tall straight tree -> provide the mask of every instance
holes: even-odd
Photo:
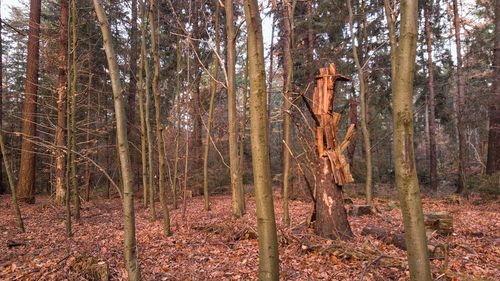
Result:
[[[25,95],[23,105],[23,118],[21,156],[18,181],[17,185],[18,195],[19,199],[33,204],[35,200],[34,194],[35,172],[35,146],[32,139],[36,134],[36,122],[37,100],[39,69],[39,48],[40,28],[41,6],[41,0],[30,0],[30,10],[28,40],[28,53],[25,88]]]
[[[372,188],[372,172],[371,147],[370,134],[368,126],[368,109],[367,86],[365,74],[358,53],[358,48],[356,45],[356,40],[353,27],[353,18],[354,18],[351,1],[348,0],[349,20],[349,26],[351,38],[352,50],[356,69],[358,74],[360,95],[361,127],[363,134],[363,142],[365,155],[366,171],[365,193],[367,205],[372,205],[372,197],[373,193]],[[366,28],[364,24],[362,28]]]
[[[457,74],[457,85],[455,97],[455,109],[456,123],[458,138],[459,159],[458,164],[458,186],[456,192],[461,194],[464,190],[465,182],[466,147],[464,116],[463,117],[464,112],[465,80],[462,67],[461,40],[460,32],[461,28],[460,17],[458,7],[458,0],[453,0],[454,21],[455,37],[455,43],[457,59],[456,76]]]
[[[417,31],[417,0],[402,1],[400,5],[401,17],[400,38],[398,42],[395,36],[395,16],[390,6],[390,0],[384,0],[390,33],[391,53],[392,99],[393,115],[393,151],[395,163],[396,181],[400,198],[410,272],[410,279],[418,281],[432,280],[428,256],[427,241],[424,224],[422,205],[418,180],[416,170],[413,139],[414,134],[413,121],[413,85],[415,70]]]
[[[424,9],[424,23],[427,47],[428,88],[428,114],[429,122],[428,120],[429,140],[428,146],[429,158],[429,166],[430,186],[432,190],[437,191],[437,167],[435,129],[436,128],[435,115],[435,102],[434,79],[433,71],[434,72],[433,62],[432,37],[431,17],[432,15],[432,0],[427,0]]]
[[[266,88],[265,75],[264,52],[261,21],[259,8],[257,0],[244,0],[244,11],[248,32],[247,30],[248,42],[247,40],[250,88],[250,107],[251,139],[252,157],[254,180],[259,247],[259,280],[279,280],[279,262],[277,237],[271,181],[271,175],[269,153],[269,143],[268,118],[266,110]]]
[[[154,71],[152,83],[152,89],[154,100],[157,139],[158,155],[158,172],[159,176],[158,180],[159,184],[159,196],[162,209],[163,219],[163,233],[166,237],[171,235],[169,212],[166,200],[166,195],[165,186],[166,180],[165,176],[166,166],[166,162],[164,150],[164,144],[162,136],[163,129],[161,121],[161,110],[159,86],[160,62],[158,46],[158,32],[155,18],[155,13],[157,10],[156,5],[157,1],[153,0],[150,0],[149,22],[150,26],[152,51],[154,66]]]
[[[493,85],[489,113],[490,124],[488,142],[488,151],[486,172],[489,174],[493,174],[500,171],[500,1],[496,0],[495,3],[495,33],[493,69]]]
[[[147,133],[145,113],[144,104],[144,71],[146,64],[145,41],[146,31],[145,33],[146,23],[145,21],[146,17],[146,11],[145,2],[144,0],[140,2],[141,24],[141,38],[140,59],[140,63],[138,73],[138,92],[139,112],[140,120],[141,128],[140,126],[141,149],[141,169],[143,188],[143,203],[145,207],[148,205],[148,196],[151,188],[153,187],[149,185],[148,178],[148,156],[151,152],[148,153],[147,147],[148,143]],[[149,94],[149,89],[146,89],[147,94]],[[154,205],[150,206],[154,209]],[[147,107],[146,110],[150,110]],[[151,166],[149,169],[151,170]]]
[[[283,71],[284,75],[283,92],[283,137],[282,154],[283,176],[283,220],[286,225],[290,224],[288,205],[290,178],[290,153],[288,148],[292,147],[291,139],[291,118],[290,114],[291,106],[291,94],[292,90],[293,68],[292,49],[293,17],[293,7],[295,4],[295,0],[293,4],[288,0],[283,0],[282,3],[283,36],[282,40],[283,46]]]
[[[112,85],[116,122],[116,135],[120,162],[120,166],[123,188],[123,202],[124,224],[124,243],[125,263],[128,275],[128,280],[134,281],[141,280],[141,276],[140,269],[137,257],[137,251],[135,231],[135,220],[133,190],[133,179],[130,161],[125,108],[123,101],[123,90],[120,80],[120,74],[116,56],[113,47],[113,39],[110,30],[109,24],[99,0],[93,0],[94,8],[100,24],[109,70]]]
[[[137,21],[138,17],[137,8],[137,0],[131,0],[131,23],[130,35],[129,74],[128,102],[128,108],[127,113],[128,129],[129,135],[133,136],[133,132],[135,123],[135,114],[136,110],[135,107],[137,87],[137,72],[138,66],[137,62],[139,53],[138,48],[139,43],[137,33],[138,35],[138,30]]]
[[[236,53],[236,37],[233,7],[233,1],[229,0],[225,1],[227,46],[226,57],[228,86],[227,84],[228,104],[228,115],[229,137],[230,174],[231,176],[232,202],[232,212],[235,217],[240,217],[245,213],[244,202],[244,196],[242,178],[242,174],[238,151],[237,136],[238,131],[237,124],[236,97],[236,82],[235,75]]]
[[[215,20],[214,24],[215,34],[215,44],[216,44],[213,56],[213,65],[212,76],[213,78],[210,84],[210,98],[208,114],[207,129],[204,146],[203,178],[204,202],[205,206],[205,210],[210,210],[209,200],[208,177],[208,161],[210,144],[211,132],[214,105],[215,95],[217,91],[218,76],[219,70],[219,58],[218,56],[220,53],[220,5],[219,0],[214,0],[215,7]]]

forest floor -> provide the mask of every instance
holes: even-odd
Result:
[[[136,221],[139,259],[144,280],[256,280],[258,268],[258,245],[256,237],[255,202],[253,196],[246,196],[247,214],[241,219],[235,219],[230,216],[231,195],[219,195],[211,197],[211,212],[204,211],[202,196],[188,199],[186,215],[182,218],[182,208],[170,211],[173,236],[163,238],[161,220],[151,221],[149,209],[143,209],[141,200],[136,200]],[[83,202],[80,221],[74,221],[72,238],[67,238],[65,232],[64,209],[55,205],[46,197],[38,197],[35,205],[20,204],[27,231],[23,235],[17,231],[9,195],[0,196],[0,280],[85,280],[81,273],[74,271],[75,260],[82,256],[92,256],[108,264],[112,280],[125,280],[126,276],[122,252],[123,227],[121,205],[119,198],[107,200],[99,199]],[[333,241],[316,237],[306,223],[312,209],[312,203],[295,200],[290,203],[291,227],[287,228],[281,223],[282,213],[280,196],[275,192],[275,205],[278,227],[281,280],[407,280],[409,276],[405,252],[370,236],[361,236],[361,230],[368,225],[375,225],[393,232],[400,232],[402,228],[401,214],[398,201],[393,198],[376,199],[375,204],[380,213],[358,217],[348,216],[356,238],[346,242]],[[486,202],[479,199],[459,200],[424,198],[424,211],[449,211],[454,217],[454,232],[451,236],[432,238],[448,245],[448,258],[432,260],[432,271],[436,280],[500,280],[500,205],[498,200]],[[354,199],[354,203],[362,203],[362,199]],[[157,210],[160,215],[160,207],[157,202]]]

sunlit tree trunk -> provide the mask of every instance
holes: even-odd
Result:
[[[68,0],[61,0],[60,3],[59,30],[59,40],[58,61],[59,67],[57,93],[57,123],[55,131],[55,143],[56,147],[55,154],[55,180],[56,190],[55,201],[59,204],[64,204],[66,187],[64,183],[65,167],[65,150],[64,152],[65,142],[66,116],[66,102],[67,80],[68,50]]]
[[[228,101],[228,115],[229,137],[230,174],[231,178],[232,200],[232,212],[235,217],[240,217],[245,213],[244,202],[244,196],[242,180],[242,176],[238,150],[237,136],[238,132],[236,104],[236,84],[235,75],[236,53],[236,35],[234,23],[233,1],[227,0],[225,2],[227,42],[227,71],[228,83],[227,87]]]
[[[372,188],[372,164],[370,134],[368,126],[368,107],[367,88],[365,74],[358,55],[358,49],[356,45],[356,41],[353,28],[353,14],[351,1],[348,0],[349,20],[349,24],[353,56],[359,80],[360,102],[360,115],[361,127],[363,134],[363,143],[365,155],[366,172],[365,193],[367,205],[372,205],[372,197],[373,193]]]
[[[456,192],[461,194],[464,190],[465,186],[465,176],[466,154],[466,146],[464,116],[463,117],[464,112],[465,80],[462,67],[461,42],[460,28],[461,30],[460,16],[458,10],[458,0],[453,0],[454,21],[456,53],[457,57],[457,67],[456,71],[457,77],[457,86],[455,98],[456,108],[456,113],[455,111],[458,137],[459,154],[458,177],[458,186]]]
[[[18,181],[17,184],[18,196],[20,200],[30,203],[35,203],[34,187],[35,181],[35,146],[32,139],[36,134],[36,122],[37,100],[39,69],[39,49],[41,4],[41,0],[30,0],[30,13],[29,20],[27,65],[25,89],[25,95],[23,105],[22,139],[21,152],[21,156]]]
[[[290,220],[288,207],[288,203],[290,180],[290,154],[287,147],[292,148],[291,127],[291,115],[290,117],[291,104],[290,100],[291,98],[293,74],[292,44],[293,40],[292,36],[293,28],[293,4],[288,0],[283,0],[282,14],[283,34],[282,42],[283,44],[283,72],[284,76],[283,93],[283,106],[282,110],[283,118],[283,141],[282,150],[283,182],[283,220],[286,225],[290,225]]]
[[[495,33],[493,71],[493,83],[492,102],[490,102],[489,115],[489,126],[488,151],[486,173],[492,174],[500,171],[500,1],[496,0],[495,3]]]
[[[150,0],[150,10],[149,19],[151,34],[151,38],[152,52],[154,64],[154,70],[152,86],[154,100],[156,124],[156,130],[158,153],[158,172],[159,176],[158,180],[159,184],[159,193],[160,203],[162,207],[163,221],[163,234],[166,236],[171,236],[169,212],[166,200],[166,196],[165,185],[166,181],[165,174],[166,168],[164,148],[162,133],[163,131],[161,119],[161,108],[160,101],[159,82],[160,62],[158,46],[158,33],[155,18],[155,13],[157,9],[155,0]]]
[[[134,281],[141,280],[140,268],[137,257],[137,252],[135,232],[135,220],[133,190],[133,182],[130,161],[125,108],[122,95],[123,91],[120,80],[120,75],[115,53],[112,44],[113,40],[105,14],[99,0],[93,0],[94,8],[101,27],[105,51],[106,53],[112,86],[116,121],[117,144],[119,149],[120,164],[123,188],[123,203],[124,225],[124,242],[125,264],[128,274],[128,280]]]
[[[250,89],[250,105],[251,139],[253,169],[259,245],[259,276],[260,280],[279,280],[279,263],[276,225],[274,211],[273,196],[271,184],[271,177],[269,153],[269,133],[267,129],[268,123],[268,118],[266,110],[266,90],[263,41],[261,19],[257,0],[244,0],[244,10],[248,33],[248,54]]]
[[[401,17],[400,40],[396,41],[394,29],[395,17],[388,0],[384,0],[390,31],[392,75],[393,141],[393,150],[396,174],[396,183],[399,193],[404,226],[410,275],[410,280],[432,280],[431,275],[427,245],[427,241],[424,224],[421,198],[415,163],[413,137],[414,132],[413,123],[413,85],[415,70],[415,66],[417,35],[417,0],[401,1]]]
[[[430,186],[432,190],[437,191],[437,167],[436,142],[435,135],[436,131],[435,112],[435,100],[433,68],[432,47],[432,30],[430,20],[432,13],[432,1],[427,1],[426,6],[424,9],[425,23],[425,30],[427,47],[428,79],[428,112],[429,140],[429,149],[428,147],[429,155],[429,166]]]

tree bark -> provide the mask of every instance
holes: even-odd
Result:
[[[434,80],[433,71],[432,44],[432,35],[431,22],[430,24],[432,13],[432,1],[427,1],[426,6],[424,9],[426,42],[427,44],[427,49],[428,77],[428,89],[429,93],[428,98],[428,108],[429,144],[428,142],[429,148],[428,147],[429,155],[429,166],[430,186],[432,190],[437,191],[438,188],[437,183],[437,163],[435,131],[436,131],[435,112],[435,103]]]
[[[58,60],[59,68],[57,92],[57,123],[55,133],[55,143],[56,147],[55,156],[55,178],[56,189],[55,202],[59,204],[63,204],[65,200],[65,194],[66,188],[64,184],[65,166],[65,154],[64,150],[65,144],[66,114],[66,102],[67,80],[68,50],[68,0],[60,0],[59,33],[59,47]]]
[[[490,175],[500,171],[500,1],[495,1],[495,33],[493,71],[493,91],[489,111],[489,121],[488,151],[486,172]]]
[[[245,211],[244,204],[244,194],[243,189],[242,174],[238,150],[237,136],[238,134],[237,118],[236,101],[236,80],[235,75],[236,53],[236,37],[233,7],[233,1],[227,0],[225,2],[227,41],[227,49],[226,53],[227,59],[227,69],[228,85],[227,89],[228,99],[228,112],[229,146],[230,170],[232,197],[232,213],[236,218],[242,217]]]
[[[215,42],[216,46],[213,55],[213,66],[212,79],[210,83],[210,97],[208,113],[207,124],[207,132],[205,138],[204,148],[203,171],[203,184],[204,198],[205,210],[210,210],[209,198],[208,177],[208,163],[210,144],[211,133],[211,129],[213,121],[213,112],[215,95],[217,91],[217,87],[219,70],[219,60],[218,56],[220,53],[220,7],[219,0],[214,0],[216,8],[214,18],[215,16],[214,30],[215,28]]]
[[[131,27],[130,32],[129,75],[128,100],[127,121],[129,140],[132,143],[136,143],[137,138],[136,121],[136,98],[138,87],[137,88],[138,60],[139,53],[138,46],[138,29],[137,20],[138,16],[137,9],[137,0],[131,0]],[[138,170],[138,165],[139,159],[135,149],[131,149],[131,163],[133,171]],[[134,184],[138,184],[136,177],[136,173],[132,173]]]
[[[74,192],[75,218],[80,220],[80,196],[77,176],[76,147],[76,105],[77,81],[77,77],[78,73],[77,68],[77,56],[76,52],[77,44],[77,26],[78,16],[76,4],[76,0],[72,0],[71,5],[71,23],[72,27],[71,36],[71,69],[72,73],[71,78],[71,82],[69,94],[69,111],[68,113],[69,117],[68,124],[70,132],[68,145],[69,149],[68,153],[70,173],[70,187]]]
[[[428,256],[427,244],[419,185],[416,170],[413,139],[413,85],[415,70],[416,47],[417,37],[417,0],[409,0],[401,2],[401,27],[399,45],[391,33],[391,47],[397,45],[397,50],[391,50],[392,56],[392,89],[393,100],[392,104],[393,110],[393,152],[395,161],[396,183],[399,191],[405,234],[409,267],[411,280],[432,280]],[[387,16],[392,17],[392,10],[386,8]],[[389,22],[394,25],[394,20]]]
[[[166,200],[165,181],[166,164],[162,134],[163,129],[161,119],[161,107],[160,103],[159,80],[160,62],[158,46],[158,33],[155,18],[156,4],[156,0],[150,0],[150,11],[149,18],[151,33],[151,41],[154,66],[154,70],[152,86],[154,101],[155,111],[157,140],[159,169],[158,171],[159,177],[158,179],[159,183],[159,193],[160,203],[162,207],[163,219],[163,233],[166,237],[171,235],[169,212]]]
[[[458,0],[453,0],[454,21],[455,35],[455,40],[457,59],[457,68],[456,72],[457,76],[457,86],[455,98],[456,108],[455,112],[458,137],[459,154],[458,177],[457,188],[456,193],[462,193],[465,188],[465,176],[466,154],[465,124],[463,119],[464,109],[465,84],[465,80],[462,68],[461,41],[460,30],[461,26],[460,21],[460,16],[458,10]]]
[[[268,118],[266,110],[266,91],[264,57],[264,52],[261,21],[257,0],[244,0],[244,10],[248,33],[248,55],[250,87],[250,109],[251,131],[251,140],[256,206],[259,247],[259,276],[260,280],[279,280],[279,262],[277,237],[271,181],[271,177],[269,153],[269,133],[267,128],[268,122]]]
[[[30,203],[35,203],[34,189],[35,179],[35,146],[32,139],[36,134],[36,123],[37,97],[39,70],[39,46],[40,28],[41,0],[30,0],[30,13],[28,39],[28,54],[25,89],[25,95],[23,105],[23,120],[22,135],[21,156],[17,189],[19,192],[18,196],[20,200]]]
[[[363,134],[363,140],[365,156],[366,168],[365,193],[366,199],[366,204],[372,206],[372,197],[373,193],[372,188],[372,172],[371,147],[370,134],[368,126],[368,107],[367,88],[365,74],[358,55],[358,49],[356,45],[353,28],[353,14],[351,1],[348,0],[349,20],[350,31],[353,56],[359,79],[360,103],[360,114],[361,126]]]
[[[293,11],[292,4],[287,0],[283,0],[282,15],[283,36],[282,40],[283,46],[283,72],[284,76],[283,91],[283,103],[282,107],[283,121],[283,136],[282,155],[283,177],[283,221],[286,225],[290,225],[290,221],[288,203],[290,180],[290,154],[286,146],[292,148],[291,127],[291,119],[290,115],[291,105],[291,97],[293,74],[292,44],[293,40],[292,36],[293,20]]]
[[[148,196],[151,188],[153,187],[148,185],[148,155],[147,144],[146,128],[146,124],[144,104],[144,77],[143,77],[145,65],[146,56],[145,47],[145,43],[146,13],[146,6],[144,0],[140,2],[141,25],[141,38],[140,59],[140,63],[138,73],[138,94],[139,110],[140,120],[141,128],[140,126],[141,148],[141,170],[143,189],[143,204],[146,208],[148,204]],[[154,207],[152,204],[151,206],[153,209]],[[147,107],[146,110],[150,110]],[[150,166],[149,169],[153,169]],[[130,107],[130,100],[129,105]]]
[[[99,0],[93,0],[94,8],[100,23],[109,70],[112,85],[114,102],[117,131],[117,142],[119,150],[120,164],[123,188],[123,202],[124,224],[124,241],[125,263],[128,274],[128,280],[136,281],[141,279],[140,269],[137,257],[137,250],[135,232],[135,222],[132,173],[130,163],[129,148],[127,136],[127,130],[125,108],[122,98],[123,91],[120,80],[116,56],[112,43],[112,37],[107,20]]]
[[[2,35],[2,24],[3,26],[1,12],[0,10],[0,129],[1,129],[3,122],[3,69],[3,54]],[[0,154],[0,194],[4,193],[6,189],[3,183],[3,173],[2,168],[3,162],[2,157],[3,159],[3,154]],[[0,1],[0,7],[1,5],[1,0]]]

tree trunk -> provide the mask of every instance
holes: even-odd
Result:
[[[413,140],[413,86],[415,66],[417,34],[417,0],[409,0],[401,2],[401,22],[400,41],[396,50],[391,50],[392,55],[392,90],[393,100],[392,104],[393,112],[393,152],[395,161],[396,181],[400,196],[408,258],[411,280],[431,280],[431,275],[428,257],[427,242],[425,231],[423,213],[415,162]],[[398,44],[392,32],[390,39],[392,47]],[[386,9],[388,18],[392,18],[392,9]],[[389,20],[390,25],[395,21]]]
[[[455,116],[456,114],[456,121],[458,137],[459,154],[458,177],[458,184],[456,192],[461,194],[465,188],[465,176],[466,154],[465,124],[463,119],[464,109],[465,84],[465,80],[462,68],[461,42],[460,29],[461,26],[460,21],[460,16],[458,10],[458,0],[453,0],[454,20],[455,36],[455,40],[457,59],[457,86],[455,99],[456,107]]]
[[[159,80],[160,62],[158,46],[158,33],[155,18],[155,12],[157,9],[155,0],[150,0],[150,11],[149,18],[151,33],[151,41],[154,64],[154,72],[152,86],[154,100],[157,135],[158,158],[159,166],[158,170],[159,178],[158,177],[159,185],[159,193],[160,203],[162,207],[163,219],[163,234],[166,236],[171,236],[169,212],[166,200],[165,181],[166,183],[165,174],[166,168],[164,148],[162,133],[163,129],[161,121],[161,107],[160,103]]]
[[[64,153],[65,141],[66,115],[66,104],[67,78],[68,52],[68,0],[60,0],[59,33],[59,47],[58,60],[59,68],[57,92],[57,124],[55,132],[55,143],[56,147],[55,156],[55,179],[56,191],[55,200],[57,204],[63,204],[65,200],[65,194],[66,188],[64,184],[65,166],[65,151]]]
[[[219,0],[214,0],[216,8],[214,18],[215,16],[214,30],[215,28],[215,42],[216,46],[213,55],[213,66],[212,79],[210,83],[210,99],[208,113],[207,128],[207,132],[205,138],[204,148],[203,169],[203,184],[204,198],[205,210],[210,210],[209,199],[208,176],[208,163],[209,153],[211,134],[211,129],[213,121],[213,112],[215,95],[217,91],[217,87],[219,70],[219,60],[218,56],[220,53],[220,9]]]
[[[15,214],[18,225],[19,230],[24,233],[25,231],[24,224],[19,206],[17,199],[15,186],[14,181],[10,167],[9,160],[9,159],[6,154],[6,151],[3,139],[3,132],[4,131],[0,130],[0,149],[1,155],[8,180],[8,182],[11,192],[12,204]]]
[[[333,173],[331,167],[328,157],[325,156],[320,158],[320,173],[319,177],[320,181],[317,187],[315,196],[316,200],[315,209],[316,218],[315,227],[315,233],[320,236],[332,239],[340,239],[344,240],[354,237],[347,218],[347,214],[343,204],[342,188],[338,185],[334,183]]]
[[[144,70],[146,64],[145,60],[147,60],[145,49],[145,43],[146,13],[146,8],[145,1],[141,1],[140,11],[141,15],[141,40],[140,59],[140,63],[138,73],[138,96],[140,121],[141,127],[140,126],[141,146],[141,162],[142,166],[141,170],[143,187],[143,204],[146,208],[148,204],[148,196],[151,188],[153,187],[148,185],[148,157],[146,130],[146,124],[144,104],[144,80],[143,76]],[[145,90],[150,94],[149,93],[148,89]],[[150,206],[154,209],[153,205]],[[146,110],[150,110],[147,107]],[[151,165],[149,169],[152,169]],[[149,150],[149,155],[151,152]]]
[[[260,280],[279,280],[279,263],[276,225],[274,211],[273,196],[271,184],[271,177],[269,153],[269,145],[268,118],[266,110],[266,95],[264,53],[261,20],[257,0],[244,0],[244,10],[248,33],[248,54],[250,89],[250,104],[251,138],[253,168],[259,245],[259,276]]]
[[[181,85],[180,78],[181,64],[182,54],[181,45],[178,40],[176,51],[176,82],[175,95],[176,111],[177,109],[176,116],[176,137],[174,157],[173,180],[171,190],[172,188],[173,200],[173,208],[177,210],[177,190],[178,180],[178,174],[179,154],[180,136],[181,122],[180,99],[180,90]]]
[[[72,26],[71,39],[72,43],[71,50],[71,69],[72,73],[71,78],[71,82],[69,96],[69,118],[68,124],[70,132],[71,132],[69,140],[69,149],[68,156],[70,160],[69,164],[70,168],[70,175],[71,187],[74,191],[75,218],[80,220],[80,194],[77,176],[76,147],[76,105],[77,81],[77,77],[78,73],[77,68],[77,56],[76,52],[77,44],[77,26],[78,16],[76,4],[76,0],[72,0],[71,13],[72,20],[71,21]]]
[[[227,73],[228,81],[227,92],[228,96],[227,100],[228,104],[229,148],[231,185],[232,195],[232,212],[235,217],[242,217],[245,211],[244,204],[244,194],[243,189],[242,174],[238,151],[237,135],[238,135],[236,100],[236,80],[235,75],[236,53],[236,37],[233,7],[233,1],[227,0],[225,2],[227,41],[226,51],[227,59]]]
[[[432,190],[437,191],[438,188],[437,183],[437,168],[436,141],[435,136],[436,132],[435,113],[435,101],[434,82],[433,69],[432,46],[432,31],[431,27],[430,18],[432,14],[432,1],[427,1],[426,7],[424,8],[426,41],[427,41],[427,52],[428,60],[427,58],[428,68],[428,89],[429,93],[428,98],[428,108],[429,144],[428,142],[429,148],[428,147],[429,155],[429,166],[430,186]]]
[[[128,274],[128,279],[133,281],[141,279],[140,269],[137,257],[137,251],[135,233],[135,222],[132,173],[130,164],[129,147],[127,137],[127,130],[125,108],[122,98],[123,90],[121,85],[116,57],[112,44],[113,40],[105,14],[99,0],[93,0],[94,8],[101,26],[105,50],[107,58],[110,76],[112,84],[116,120],[117,142],[118,142],[123,189],[124,236],[125,263]]]
[[[354,60],[358,74],[359,83],[360,91],[360,104],[361,114],[360,118],[361,122],[361,126],[363,134],[363,140],[365,156],[366,168],[365,190],[366,202],[367,205],[372,205],[372,197],[373,193],[372,188],[372,169],[371,150],[371,146],[370,135],[368,125],[368,107],[367,88],[365,75],[362,67],[361,62],[358,56],[358,49],[356,45],[356,41],[354,36],[353,25],[353,16],[352,5],[350,0],[348,0],[349,20],[352,47],[353,55]]]
[[[495,33],[493,71],[493,85],[492,102],[490,102],[489,115],[490,120],[489,125],[488,151],[486,172],[490,175],[500,171],[500,1],[495,1]]]
[[[30,0],[30,13],[28,39],[28,54],[25,89],[25,95],[23,105],[23,118],[22,137],[21,156],[17,189],[19,192],[18,196],[20,200],[30,203],[35,203],[34,189],[35,179],[35,146],[32,139],[36,134],[36,123],[37,97],[39,70],[39,48],[40,28],[41,0]]]
[[[131,0],[131,27],[130,32],[129,75],[128,99],[127,122],[127,130],[130,143],[136,143],[137,138],[136,127],[136,95],[137,91],[138,57],[139,53],[138,46],[138,32],[137,19],[138,15],[137,10],[137,0]],[[131,149],[131,166],[134,171],[138,169],[138,157],[135,149]],[[132,174],[134,183],[136,183],[135,173]]]
[[[3,55],[2,34],[2,23],[1,10],[0,12],[0,129],[2,128],[3,120],[2,122],[3,114]],[[3,183],[3,173],[2,168],[3,162],[2,157],[3,159],[3,154],[0,154],[0,194],[3,194],[5,191],[5,187]],[[0,7],[1,5],[1,0],[0,1]]]
[[[283,44],[283,72],[284,76],[283,91],[283,106],[282,110],[283,118],[283,141],[282,150],[283,182],[283,221],[286,225],[290,225],[290,220],[288,207],[288,203],[290,180],[290,154],[287,147],[292,148],[291,127],[291,103],[290,101],[291,97],[293,74],[292,44],[293,40],[292,36],[293,20],[293,4],[287,0],[283,0],[282,3],[283,36],[282,40]]]

